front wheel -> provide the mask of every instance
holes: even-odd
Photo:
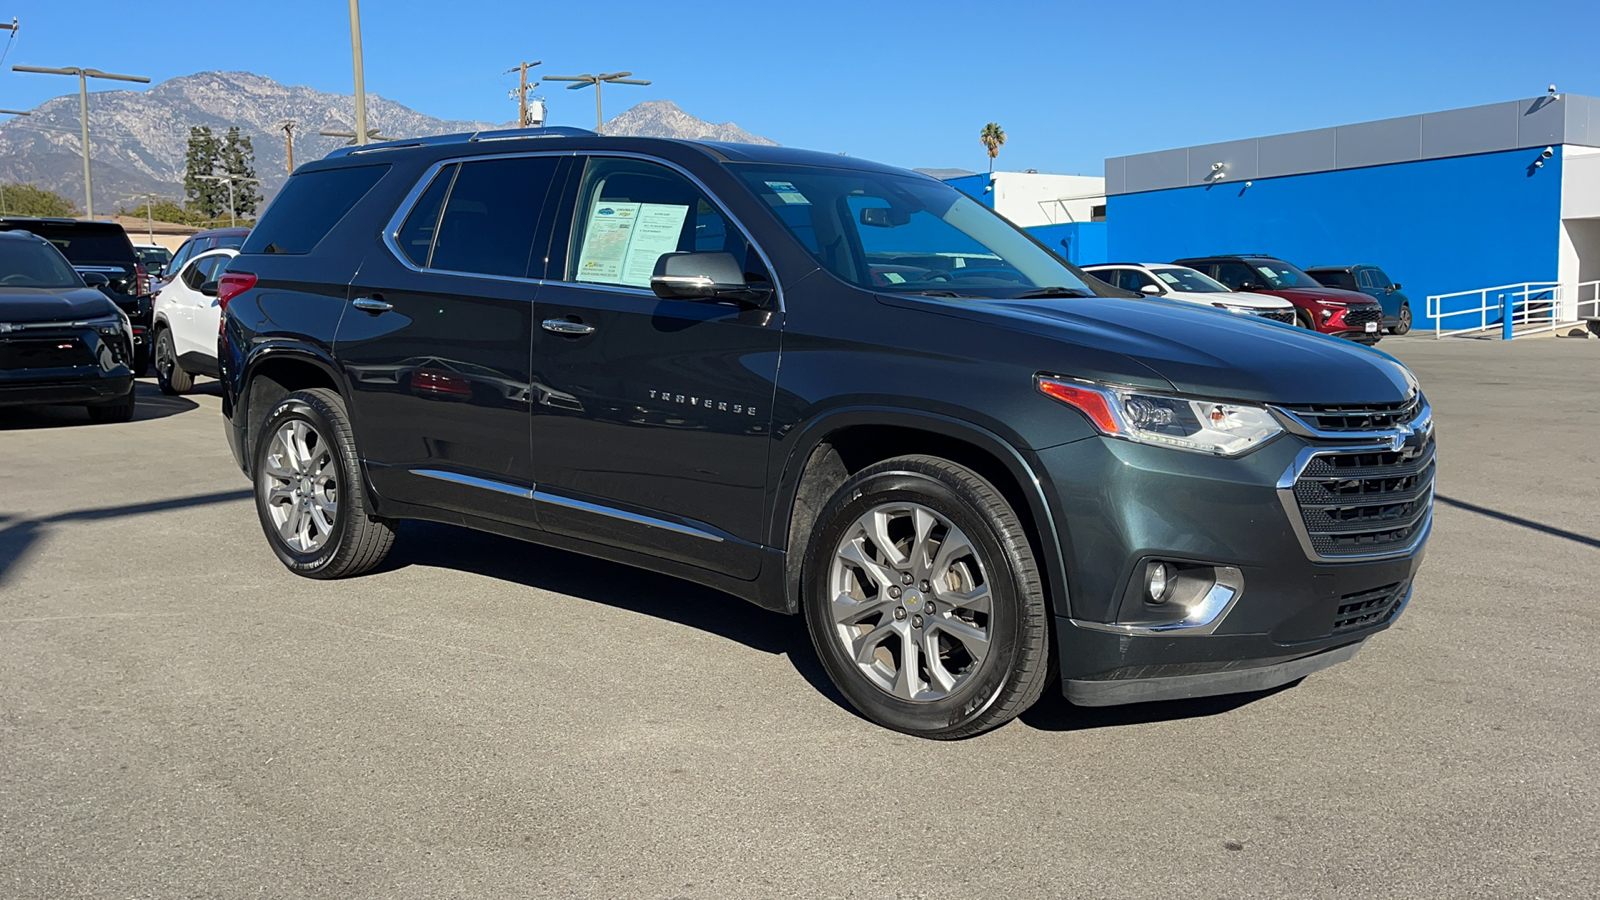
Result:
[[[1403,303],[1397,317],[1396,324],[1389,329],[1390,333],[1397,336],[1406,334],[1411,330],[1413,319],[1413,315],[1408,303]]]
[[[164,394],[177,395],[188,392],[193,386],[193,376],[183,369],[177,357],[174,341],[170,329],[163,326],[157,333],[155,343],[155,364],[158,387]]]
[[[1310,314],[1306,311],[1302,309],[1296,309],[1296,325],[1303,329],[1315,331],[1316,327]]]
[[[837,491],[820,515],[801,578],[805,613],[815,647],[832,680],[858,711],[884,726],[921,737],[945,739],[968,737],[996,727],[1019,715],[1038,699],[1048,678],[1048,619],[1041,576],[1020,520],[996,489],[970,470],[943,459],[909,455],[876,464],[858,473]]]
[[[132,420],[136,405],[136,397],[134,389],[131,384],[128,393],[118,400],[107,404],[93,405],[86,408],[91,421],[98,424],[124,423]]]
[[[329,579],[359,575],[380,564],[396,537],[391,524],[371,516],[361,476],[355,444],[343,401],[336,392],[318,388],[288,394],[267,416],[256,439],[254,463],[255,496],[259,519],[275,555],[292,571],[309,578]]]

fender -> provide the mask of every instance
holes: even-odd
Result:
[[[886,425],[924,430],[972,444],[998,459],[1021,487],[1042,546],[1035,548],[1045,571],[1046,586],[1053,609],[1060,615],[1070,615],[1070,598],[1063,545],[1069,539],[1056,520],[1035,466],[1009,441],[986,428],[942,414],[913,409],[873,406],[856,406],[833,409],[809,421],[804,428],[787,439],[790,446],[775,484],[769,484],[769,495],[775,499],[769,520],[767,546],[786,549],[789,544],[788,527],[803,470],[812,454],[830,433],[855,425]]]
[[[219,341],[219,366],[223,374],[224,394],[223,412],[229,424],[230,444],[237,438],[236,458],[245,474],[250,475],[249,444],[248,428],[250,423],[250,386],[260,368],[267,363],[282,360],[290,360],[311,365],[323,372],[343,395],[347,383],[332,357],[319,347],[287,340],[268,340],[252,348],[242,362],[237,377],[227,371],[222,342]]]

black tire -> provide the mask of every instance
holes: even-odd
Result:
[[[1297,326],[1303,329],[1315,331],[1316,327],[1310,314],[1303,309],[1297,308],[1295,312]]]
[[[1395,325],[1389,328],[1390,333],[1397,336],[1407,334],[1411,329],[1413,321],[1413,315],[1408,302],[1404,302],[1397,316],[1397,320]]]
[[[907,455],[868,466],[841,486],[820,513],[803,569],[801,586],[805,616],[818,655],[836,686],[862,715],[888,728],[925,738],[958,740],[1000,726],[1023,712],[1038,699],[1049,679],[1049,617],[1041,575],[1021,522],[999,491],[972,471],[941,458]],[[875,603],[891,596],[902,606],[872,622],[841,624],[834,617],[834,560],[864,515],[900,504],[914,504],[930,511],[966,535],[989,597],[989,612],[978,621],[987,636],[986,655],[977,660],[969,656],[953,687],[938,691],[930,673],[921,683],[933,697],[903,700],[870,676],[865,668],[879,663],[859,663],[843,646],[853,628],[866,627],[869,636],[889,625],[891,617],[903,624],[907,618],[905,604],[916,604],[911,587],[877,594]],[[937,626],[930,624],[917,637],[943,643],[947,652],[957,645],[936,633]],[[924,628],[920,615],[909,617],[918,629]],[[924,649],[921,666],[931,666]]]
[[[87,407],[88,414],[92,422],[99,424],[125,423],[132,419],[136,405],[136,398],[134,390],[131,385],[128,393],[121,399],[110,403],[95,405]]]
[[[359,467],[359,457],[342,398],[334,391],[318,388],[289,394],[270,411],[254,441],[253,455],[254,489],[258,516],[272,550],[291,572],[314,579],[333,579],[359,575],[382,563],[396,537],[391,523],[372,517]],[[274,437],[295,422],[308,426],[314,437],[313,460],[328,455],[324,468],[333,484],[334,511],[329,528],[315,547],[293,547],[281,533],[273,513],[283,514],[285,504],[270,501],[274,488],[284,488],[283,480],[273,476],[273,471],[286,471],[281,458],[273,456]]]
[[[193,386],[193,376],[183,369],[178,359],[170,329],[162,326],[156,331],[155,346],[155,364],[157,384],[162,393],[169,395],[181,395],[191,390]]]

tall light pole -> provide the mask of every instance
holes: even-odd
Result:
[[[31,112],[5,109],[0,109],[0,115],[8,115],[31,116]],[[4,185],[0,185],[0,216],[6,215],[4,192]],[[15,29],[15,23],[9,26],[0,23],[0,28],[4,28]]]
[[[544,81],[567,81],[578,82],[569,86],[569,90],[575,90],[594,85],[596,94],[597,133],[603,131],[603,119],[601,105],[601,83],[640,85],[650,85],[651,81],[630,79],[631,72],[624,71],[615,73],[603,73],[598,75],[586,74],[578,76],[545,76]]]
[[[349,8],[354,76],[355,106],[355,144],[364,146],[367,142],[367,131],[366,106],[364,90],[364,69],[361,40],[358,0],[349,0]]]
[[[230,227],[236,227],[236,218],[233,185],[237,182],[244,182],[259,183],[260,179],[256,178],[249,178],[232,174],[228,175],[196,175],[196,179],[227,183],[228,188],[230,221]]]
[[[528,78],[528,69],[542,64],[542,61],[530,62],[523,61],[519,66],[508,69],[507,73],[520,71],[520,86],[518,90],[519,108],[518,128],[527,127],[528,121],[527,93],[529,89]],[[537,83],[533,86],[537,88]]]
[[[76,76],[80,83],[80,106],[82,151],[87,217],[92,219],[94,215],[88,132],[87,87],[87,77],[139,83],[149,83],[151,78],[108,73],[92,68],[69,67],[57,68],[46,68],[17,65],[12,70],[19,72]]]

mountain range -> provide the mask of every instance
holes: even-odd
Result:
[[[261,191],[269,199],[287,178],[287,150],[283,123],[293,120],[294,156],[297,165],[318,158],[349,142],[344,138],[319,136],[320,131],[353,132],[354,97],[283,84],[253,73],[211,71],[170,79],[144,91],[108,91],[89,94],[89,125],[96,213],[141,204],[145,193],[180,200],[187,139],[191,126],[208,126],[220,136],[233,125],[252,141]],[[83,206],[78,97],[69,94],[51,100],[0,125],[0,181],[32,183],[58,193]],[[729,123],[715,124],[690,115],[668,100],[642,102],[606,123],[605,133],[772,144]],[[402,138],[510,127],[515,124],[437,119],[371,93],[367,95],[368,126],[384,137]]]

